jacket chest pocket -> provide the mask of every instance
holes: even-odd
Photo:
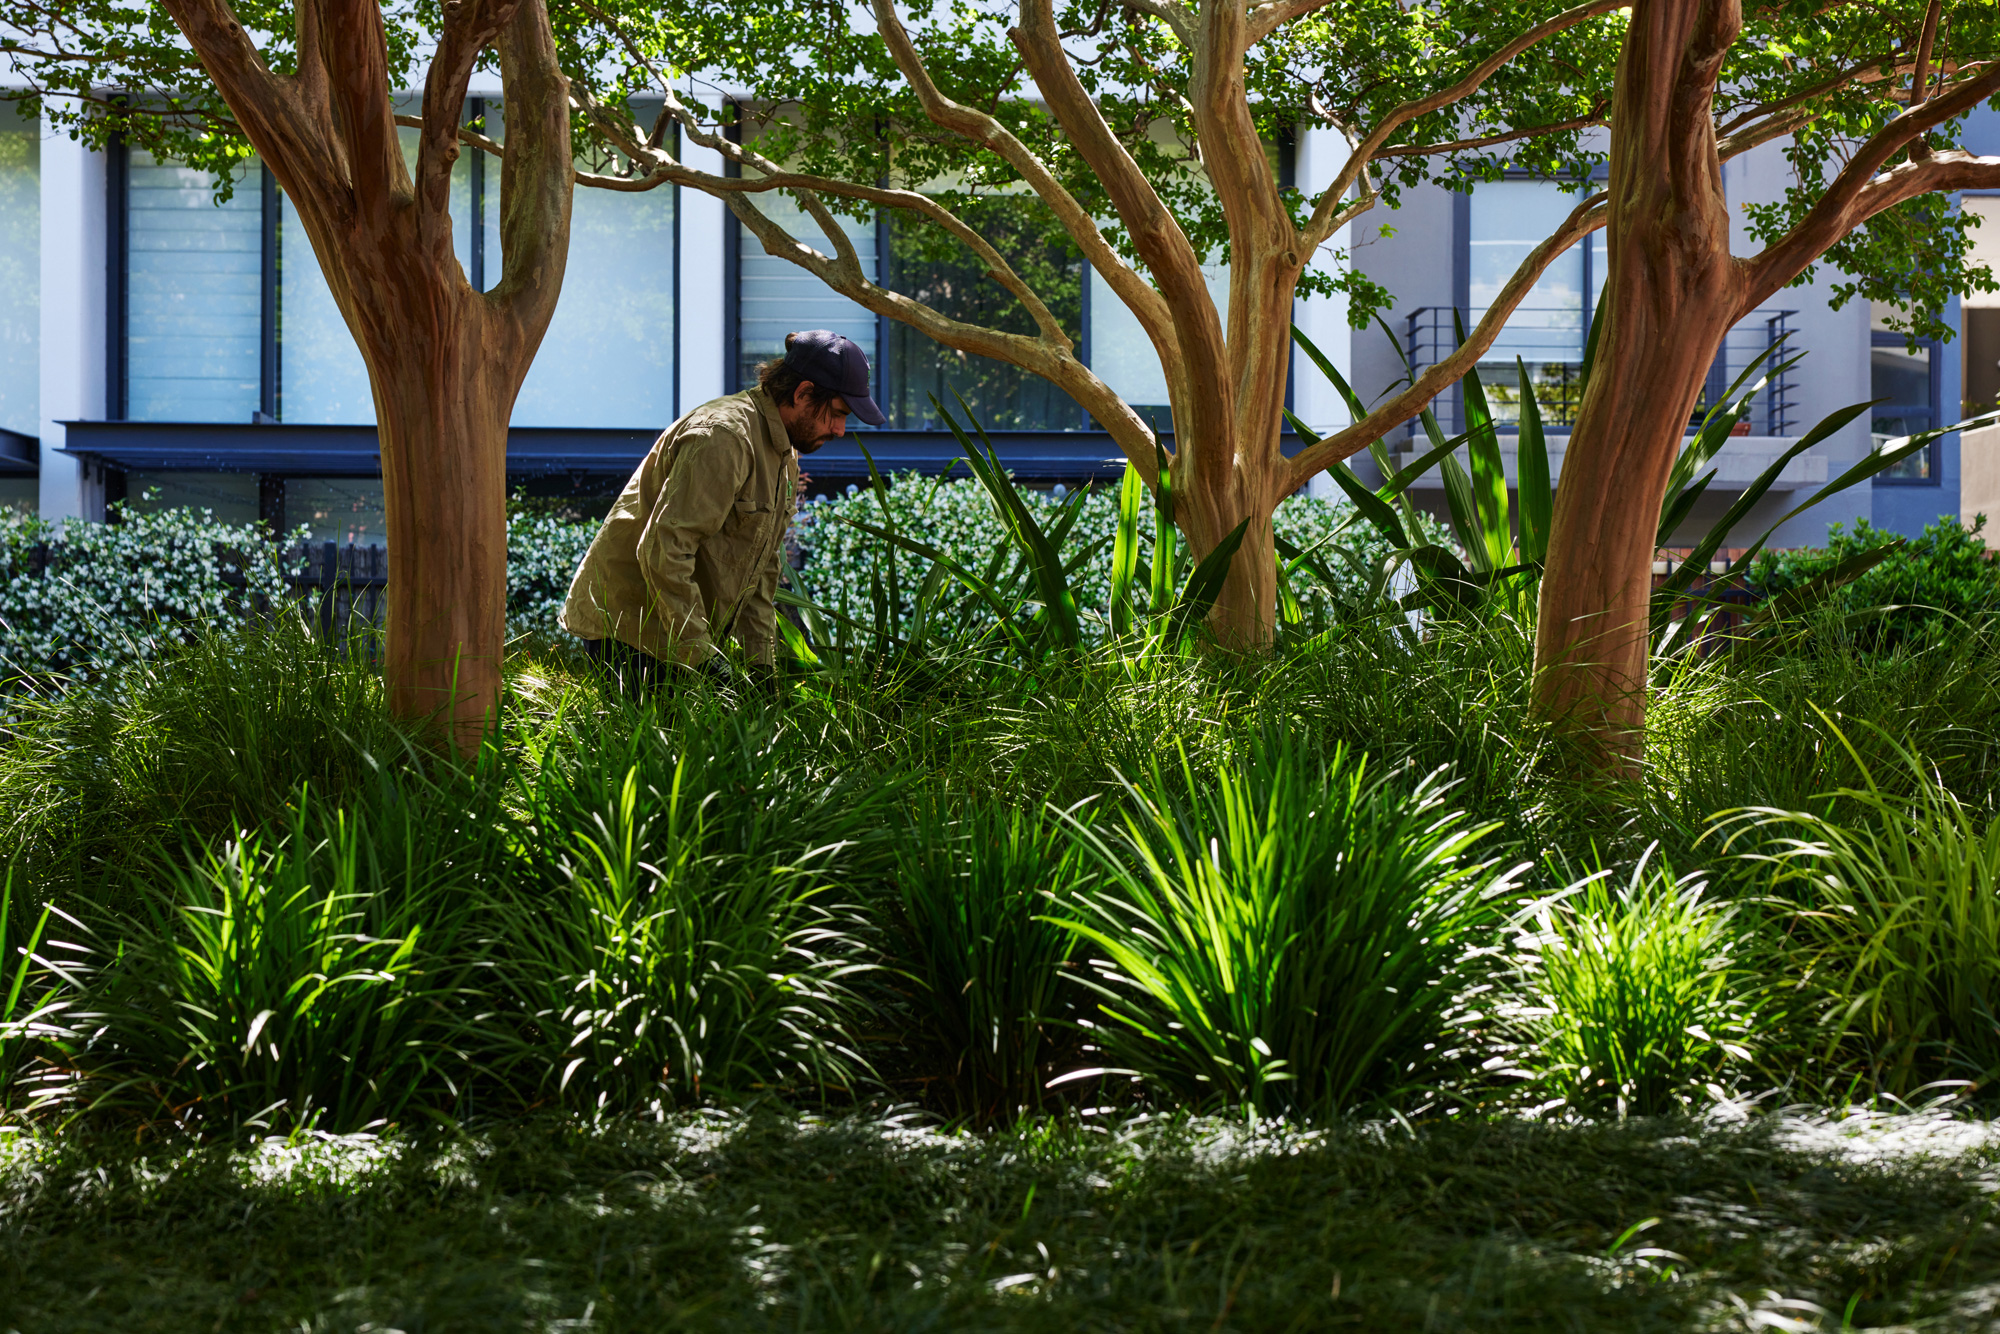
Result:
[[[739,541],[749,545],[761,543],[767,535],[775,514],[775,507],[771,501],[754,498],[739,498],[733,502],[732,525]]]

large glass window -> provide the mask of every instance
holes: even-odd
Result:
[[[559,303],[517,400],[512,420],[518,426],[616,427],[665,428],[676,416],[675,219],[676,191],[668,186],[635,193],[581,187],[574,191],[569,255]],[[499,280],[498,163],[486,163],[486,209],[490,219],[486,281],[490,287]]]
[[[261,407],[261,360],[267,335],[276,359],[276,416],[285,423],[369,425],[376,419],[366,369],[292,201],[280,200],[276,212],[274,329],[263,329],[263,173],[253,166],[242,173],[232,200],[217,207],[210,176],[132,153],[127,175],[126,414],[130,419],[247,422]],[[573,207],[571,244],[561,298],[514,408],[515,425],[567,427],[665,426],[675,408],[674,191],[665,187],[640,194],[579,189]],[[454,247],[469,280],[491,289],[504,271],[499,229],[500,163],[467,149],[454,166],[450,201]],[[400,130],[406,161],[415,166],[417,131]],[[505,133],[497,109],[486,112],[489,132]]]
[[[1086,279],[1090,283],[1088,352],[1090,369],[1157,431],[1171,431],[1172,423],[1165,373],[1155,349],[1131,311],[1093,268]],[[1225,317],[1228,306],[1229,276],[1227,266],[1215,262],[1202,267],[1212,300]]]
[[[879,367],[876,315],[833,291],[815,275],[789,261],[767,254],[761,241],[741,223],[736,223],[739,239],[737,388],[748,388],[756,382],[756,366],[781,354],[786,333],[808,329],[827,329],[852,339],[866,353],[872,370]],[[837,250],[815,221],[789,194],[770,192],[755,196],[760,210],[799,242],[828,255]],[[840,228],[854,248],[863,273],[871,281],[881,281],[877,250],[877,227],[874,221],[839,217]]]
[[[365,364],[331,293],[322,268],[291,200],[281,203],[278,248],[278,417],[283,422],[310,424],[374,424],[375,413]],[[454,164],[450,201],[455,251],[471,278],[471,228],[474,210],[475,153],[467,149]],[[415,170],[419,131],[403,127],[398,133],[407,166]],[[420,107],[412,98],[397,111],[414,113]]]
[[[1876,302],[1871,310],[1870,397],[1878,400],[1871,412],[1871,432],[1876,445],[1936,428],[1941,422],[1939,350],[1934,340],[1920,340],[1913,349],[1905,335],[1887,328],[1887,308]],[[1883,480],[1910,482],[1937,481],[1936,442],[1881,473]]]
[[[11,106],[0,106],[0,427],[27,435],[39,435],[39,278],[40,238],[39,132],[37,122]]]
[[[262,172],[253,166],[240,169],[231,198],[218,205],[212,176],[132,151],[127,167],[126,414],[133,420],[247,422],[260,407],[262,332]]]
[[[1519,376],[1516,358],[1526,365],[1544,414],[1554,422],[1570,423],[1579,404],[1579,374],[1590,319],[1605,270],[1602,231],[1551,262],[1511,317],[1478,368],[1498,420],[1518,421]],[[1482,320],[1522,261],[1559,227],[1580,200],[1549,181],[1507,180],[1479,185],[1470,200],[1468,329]]]
[[[181,472],[133,472],[126,475],[126,504],[136,513],[149,513],[178,508],[208,509],[219,522],[248,525],[260,518],[259,482],[255,476],[242,474]]]
[[[961,397],[978,423],[993,430],[1074,430],[1084,425],[1080,407],[1047,380],[1006,363],[950,349],[901,322],[890,322],[885,410],[896,425],[914,430],[939,427],[932,395],[962,421]],[[986,268],[943,230],[900,212],[890,230],[887,285],[958,320],[1011,333],[1035,334],[1035,323],[1018,301],[987,274]],[[961,215],[984,234],[1043,300],[1074,341],[1082,341],[1083,266],[1080,255],[1033,198],[1000,195],[960,208]]]

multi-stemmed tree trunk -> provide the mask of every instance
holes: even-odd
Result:
[[[1928,79],[1939,6],[1932,4],[1923,47],[1914,56],[1909,107],[1861,145],[1810,211],[1787,234],[1752,259],[1730,253],[1731,218],[1722,190],[1721,162],[1745,143],[1797,125],[1785,108],[1732,143],[1718,136],[1713,106],[1717,80],[1744,24],[1740,0],[1636,0],[1620,60],[1612,115],[1607,235],[1609,269],[1597,352],[1557,489],[1537,630],[1537,700],[1545,715],[1583,744],[1586,762],[1617,769],[1633,763],[1643,738],[1649,646],[1650,571],[1662,498],[1712,361],[1728,330],[1869,217],[1925,192],[2000,184],[2000,159],[1928,149],[1923,134],[2000,91],[2000,68],[1986,68],[1932,91]]]
[[[465,0],[446,7],[424,94],[424,115],[414,179],[405,164],[390,96],[387,43],[380,8],[371,0],[297,0],[297,74],[274,74],[224,0],[163,0],[248,138],[292,200],[367,367],[377,413],[390,565],[385,673],[392,710],[401,717],[434,722],[461,750],[474,746],[499,702],[506,594],[505,466],[507,427],[515,398],[555,308],[567,256],[572,174],[568,94],[543,0]],[[473,290],[453,252],[449,195],[466,87],[481,52],[491,46],[499,56],[507,96],[508,130],[501,180],[502,279],[490,293]]]

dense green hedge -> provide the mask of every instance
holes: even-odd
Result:
[[[173,508],[144,513],[128,510],[117,524],[50,523],[11,509],[0,509],[0,678],[76,674],[158,655],[166,643],[183,638],[194,623],[240,626],[257,607],[267,608],[286,591],[282,557],[304,539],[303,529],[282,546],[270,542],[263,526],[224,523],[206,509]],[[509,526],[508,609],[510,635],[553,635],[571,575],[596,530],[596,525],[517,511]]]
[[[850,493],[811,501],[802,506],[796,532],[806,560],[795,581],[805,595],[827,607],[870,605],[870,575],[887,544],[843,520],[853,519],[883,527],[882,501],[871,490],[859,487]],[[889,479],[886,499],[897,528],[943,549],[977,570],[1006,538],[985,491],[971,479],[941,481],[906,472]],[[1316,553],[1315,560],[1339,581],[1336,591],[1351,597],[1361,589],[1363,567],[1373,567],[1388,550],[1368,525],[1353,525],[1332,545],[1326,540],[1350,516],[1350,506],[1300,494],[1281,501],[1273,520],[1278,536]],[[1089,493],[1063,551],[1066,556],[1096,545],[1104,558],[1086,562],[1078,572],[1076,593],[1084,613],[1104,613],[1109,597],[1110,545],[1116,522],[1117,488],[1103,485]],[[1064,488],[1021,493],[1040,522],[1047,526],[1068,496]],[[1294,588],[1307,607],[1328,605],[1327,591],[1315,577],[1302,572]],[[923,576],[924,561],[904,555],[904,586],[913,588]],[[1141,526],[1142,557],[1150,562],[1152,517],[1149,511]],[[1431,539],[1450,543],[1440,524],[1425,528]]]
[[[279,557],[304,535],[280,548],[268,541],[262,526],[224,524],[207,509],[126,512],[118,524],[50,523],[6,509],[0,514],[0,676],[63,674],[154,656],[165,642],[199,620],[236,623],[286,589]],[[554,638],[569,581],[599,525],[516,504],[509,515],[508,626],[510,635]],[[829,606],[867,604],[870,573],[887,549],[884,542],[842,521],[882,522],[881,504],[870,489],[802,503],[796,533],[804,564],[793,581],[804,594]],[[1005,537],[985,492],[974,482],[900,474],[888,483],[887,500],[898,527],[955,553],[976,568]],[[1348,506],[1299,495],[1280,503],[1274,523],[1280,536],[1310,550],[1351,596],[1360,587],[1360,562],[1373,566],[1386,551],[1365,524],[1352,527],[1332,546],[1326,539],[1348,517]],[[1103,487],[1089,494],[1065,549],[1070,555],[1095,545],[1104,553],[1078,571],[1079,601],[1101,613],[1108,595],[1109,543],[1115,522],[1116,488]],[[1023,492],[1040,519],[1049,523],[1067,493],[1056,490]],[[1316,577],[1302,572],[1294,586],[1303,603],[1325,605],[1328,594]],[[1142,546],[1150,559],[1151,515],[1142,527]]]
[[[1862,645],[1882,647],[1953,632],[2000,609],[2000,568],[1989,557],[1982,534],[1986,520],[1981,514],[1969,529],[1947,514],[1925,528],[1920,536],[1907,541],[1860,518],[1850,532],[1838,523],[1831,526],[1826,547],[1767,552],[1753,563],[1748,581],[1759,593],[1772,597],[1800,586],[1858,554],[1904,541],[1902,548],[1831,595],[1830,607],[1847,614],[1889,609],[1857,619],[1854,632]]]

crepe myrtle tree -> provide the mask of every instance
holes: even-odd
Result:
[[[1569,444],[1541,586],[1535,693],[1544,716],[1580,741],[1587,763],[1619,770],[1636,757],[1644,721],[1650,564],[1661,499],[1687,423],[1728,328],[1824,259],[1840,271],[1833,295],[1890,302],[1910,336],[1950,336],[1939,315],[1953,294],[1994,287],[1991,274],[1966,264],[1968,224],[1949,192],[2000,185],[2000,162],[1955,147],[1961,118],[2000,89],[2000,8],[1985,0],[1622,0],[1563,9],[1473,3],[1169,0],[901,7],[875,0],[871,26],[840,12],[609,9],[618,0],[581,0],[580,41],[623,77],[576,82],[579,107],[628,164],[623,189],[670,181],[720,195],[769,252],[807,268],[844,295],[952,347],[1009,362],[1060,384],[1154,481],[1155,439],[1149,427],[1077,358],[1069,334],[976,223],[981,190],[1034,198],[1153,341],[1172,397],[1179,520],[1198,553],[1247,520],[1250,528],[1212,621],[1223,638],[1254,645],[1269,637],[1274,597],[1269,515],[1277,499],[1402,423],[1478,361],[1546,265],[1594,227],[1608,226],[1609,267],[1596,362]],[[1562,225],[1529,255],[1461,346],[1349,426],[1287,460],[1278,447],[1293,297],[1345,284],[1358,320],[1388,297],[1361,278],[1306,267],[1341,227],[1423,178],[1462,189],[1511,165],[1572,182],[1579,200]],[[1018,299],[1032,330],[972,327],[868,279],[828,210],[862,206],[898,210],[957,239]],[[1351,152],[1330,183],[1311,196],[1283,188],[1264,147],[1302,116],[1343,132]],[[1795,179],[1781,202],[1744,208],[1757,254],[1734,255],[1722,163],[1779,142]],[[762,136],[724,133],[675,93],[674,69],[701,69],[749,91],[767,120]],[[821,254],[778,226],[756,199],[780,188],[798,196],[836,252]],[[692,171],[668,149],[672,127],[738,167],[735,177]],[[1202,283],[1201,259],[1218,252],[1230,262],[1229,309],[1217,314]],[[650,130],[617,113],[642,81],[667,99]],[[1609,158],[1608,188],[1589,194],[1590,168]]]
[[[378,424],[389,556],[385,676],[394,712],[431,723],[461,749],[473,747],[499,701],[506,593],[505,444],[511,407],[555,308],[567,257],[573,163],[567,85],[544,0],[455,0],[436,9],[386,10],[372,0],[297,0],[283,7],[246,0],[163,0],[158,7],[85,0],[57,5],[0,3],[0,48],[57,120],[99,144],[113,135],[160,154],[228,173],[253,148],[290,197],[369,373]],[[500,221],[505,266],[491,291],[474,291],[453,252],[449,197],[468,80],[483,61],[497,61],[507,94],[508,132],[501,171]],[[428,49],[421,108],[414,171],[405,161],[391,92],[411,85],[420,49]]]
[[[1413,7],[1396,0],[1200,0],[1020,0],[1020,4],[876,0],[871,7],[574,0],[572,91],[584,123],[619,165],[580,181],[635,191],[671,184],[719,196],[768,253],[798,265],[856,303],[959,351],[1011,364],[1054,383],[1090,413],[1152,485],[1163,453],[1152,425],[1091,369],[1018,246],[1024,209],[1082,259],[1143,329],[1164,371],[1173,422],[1171,469],[1178,521],[1197,556],[1248,525],[1210,623],[1222,642],[1253,648],[1270,640],[1276,604],[1272,509],[1312,477],[1407,420],[1475,363],[1548,263],[1603,221],[1601,201],[1582,197],[1565,223],[1527,258],[1462,346],[1339,434],[1288,459],[1280,452],[1294,297],[1347,289],[1359,323],[1388,298],[1359,274],[1312,262],[1350,221],[1426,178],[1461,186],[1501,170],[1495,152],[1581,181],[1595,161],[1583,136],[1604,121],[1623,0],[1574,5],[1467,0]],[[896,218],[895,231],[961,247],[1017,304],[1018,320],[975,323],[868,274],[837,219],[882,210]],[[1308,193],[1284,185],[1270,148],[1305,119],[1338,129],[1351,151],[1333,180]],[[765,201],[774,190],[794,196],[828,249],[805,243]],[[1228,262],[1228,309],[1218,310],[1203,276],[1204,260]],[[688,165],[685,144],[719,152],[729,169],[719,174]],[[690,95],[704,85],[734,94],[727,107]],[[664,104],[656,118],[633,116],[643,97]]]
[[[1966,264],[1966,220],[1947,193],[2000,186],[2000,157],[1977,157],[1954,146],[1962,117],[2000,92],[2000,8],[1987,0],[1745,5],[1739,0],[1633,0],[1609,117],[1608,268],[1596,354],[1557,490],[1537,625],[1537,699],[1543,713],[1581,742],[1587,760],[1610,769],[1628,769],[1641,753],[1647,680],[1649,573],[1662,495],[1710,363],[1729,328],[1824,259],[1840,270],[1835,297],[1863,296],[1905,308],[1900,324],[1911,336],[1951,336],[1939,313],[1954,292],[1995,289],[1991,273]],[[1734,254],[1720,164],[1744,151],[1782,139],[1795,177],[1781,202],[1745,208],[1758,253]]]

